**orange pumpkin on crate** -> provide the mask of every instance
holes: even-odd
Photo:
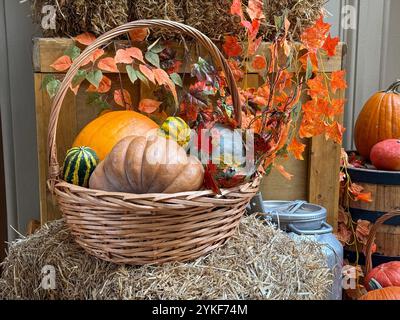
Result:
[[[394,83],[386,90],[375,94],[367,101],[358,117],[355,127],[355,134],[354,138],[356,147],[360,155],[369,160],[371,148],[379,142],[388,139],[395,139],[400,138],[400,79]]]
[[[383,288],[371,291],[364,295],[360,298],[357,300],[400,300],[400,287],[385,287],[387,288]]]
[[[157,129],[158,125],[154,121],[142,114],[132,111],[111,111],[113,112],[108,112],[95,119],[85,126],[74,141],[73,147],[78,147],[82,146],[89,147],[95,151],[100,161],[102,161],[111,151],[114,146],[122,139],[128,136],[135,135],[145,135],[153,129]]]

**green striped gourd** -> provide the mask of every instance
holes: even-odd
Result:
[[[83,147],[74,147],[68,150],[64,163],[63,170],[63,178],[66,182],[85,187],[88,187],[89,179],[99,162],[99,160],[94,150],[90,149],[92,148],[81,146]]]
[[[161,130],[166,138],[175,140],[179,145],[183,147],[187,145],[190,140],[191,133],[191,129],[183,119],[179,117],[168,117],[161,126]]]

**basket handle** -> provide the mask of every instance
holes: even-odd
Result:
[[[73,78],[85,60],[99,47],[106,44],[117,36],[124,34],[134,29],[140,28],[155,27],[167,28],[175,30],[192,37],[205,47],[217,64],[225,74],[227,83],[232,99],[236,120],[241,125],[241,107],[238,89],[232,72],[222,53],[212,41],[205,35],[196,29],[181,23],[167,20],[139,20],[124,24],[104,34],[98,38],[83,51],[78,58],[76,58],[67,73],[52,103],[48,132],[48,142],[49,180],[54,180],[58,178],[60,174],[60,167],[57,158],[56,138],[58,121],[59,116],[63,101],[65,97]]]
[[[372,245],[375,239],[376,233],[379,227],[385,222],[390,219],[397,216],[400,216],[400,211],[394,211],[385,214],[378,218],[371,229],[369,235],[366,246],[366,254],[365,252],[366,264],[365,269],[367,275],[371,270],[372,268]]]

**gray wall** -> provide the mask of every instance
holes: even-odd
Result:
[[[1,72],[0,85],[1,95],[0,99],[3,131],[3,140],[5,157],[7,192],[8,222],[16,229],[24,233],[29,219],[39,219],[39,204],[36,141],[35,114],[32,63],[32,38],[37,28],[31,24],[29,2],[20,4],[18,0],[0,0],[0,60]],[[13,238],[16,234],[9,228],[9,237]]]

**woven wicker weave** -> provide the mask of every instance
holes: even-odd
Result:
[[[193,28],[176,22],[161,20],[142,20],[128,23],[104,34],[84,50],[80,56],[76,59],[66,75],[53,102],[50,118],[48,142],[49,146],[49,175],[48,186],[56,196],[60,208],[77,242],[89,253],[101,259],[123,264],[156,264],[174,261],[186,261],[194,259],[207,253],[221,245],[235,232],[247,204],[259,189],[259,178],[235,188],[222,190],[222,195],[216,195],[209,190],[171,194],[134,194],[106,192],[84,188],[66,183],[60,179],[60,167],[57,159],[56,136],[57,124],[63,100],[74,76],[81,65],[91,53],[114,38],[134,28],[153,27],[169,28],[191,36],[208,50],[211,55],[224,72],[233,101],[236,119],[240,124],[241,118],[239,95],[232,73],[223,56],[216,46],[204,34]]]
[[[375,240],[376,233],[380,226],[381,226],[388,220],[394,217],[400,216],[400,211],[394,211],[385,214],[378,218],[375,222],[370,231],[368,239],[366,245],[366,259],[365,274],[367,274],[371,271],[373,267],[372,258],[372,247]]]

